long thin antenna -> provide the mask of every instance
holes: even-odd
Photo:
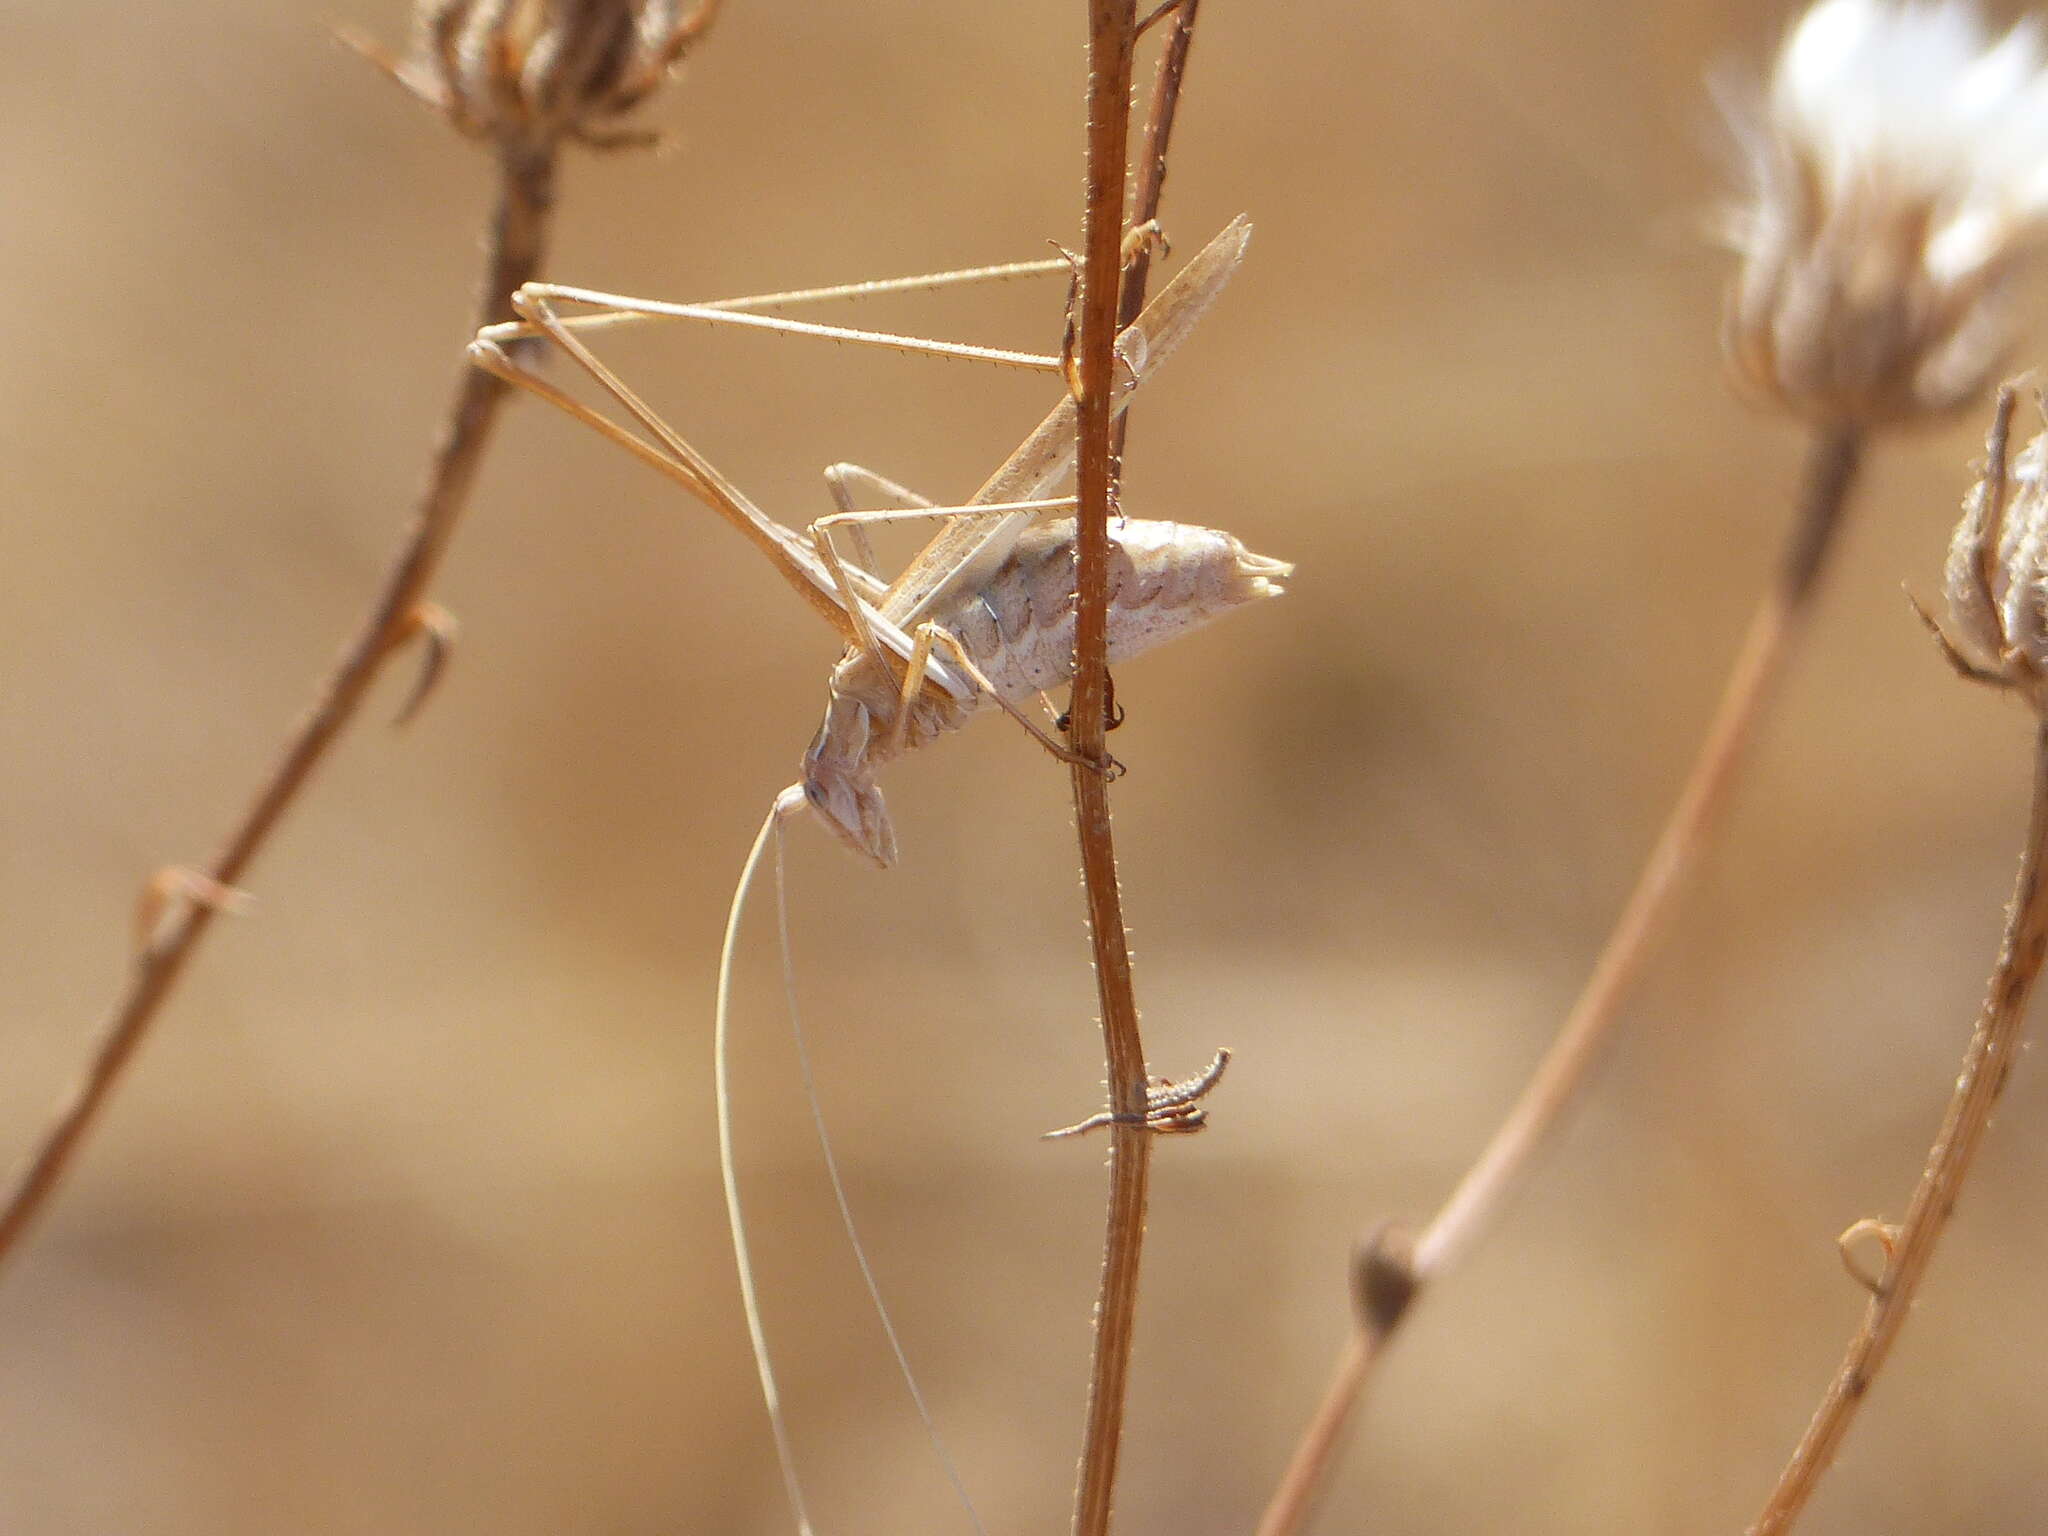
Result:
[[[987,1536],[985,1527],[974,1506],[963,1479],[929,1409],[883,1297],[854,1218],[827,1127],[816,1085],[799,1011],[789,923],[782,818],[770,816],[774,827],[776,911],[787,1013],[795,1043],[801,1078],[823,1159],[844,1230],[861,1273],[873,1307],[934,1452],[978,1536]]]
[[[767,1347],[737,1181],[732,1124],[729,1059],[729,1032],[732,973],[737,937],[745,902],[765,849],[781,818],[804,804],[799,790],[778,795],[753,843],[734,892],[721,949],[715,1013],[714,1056],[717,1122],[721,1172],[730,1235],[749,1335],[782,1476],[800,1536],[814,1536],[795,1467],[793,1451]]]

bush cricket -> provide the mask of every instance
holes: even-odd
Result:
[[[826,716],[804,759],[801,781],[778,794],[755,840],[735,891],[721,955],[715,1048],[722,1172],[743,1304],[787,1491],[801,1530],[810,1530],[763,1332],[735,1174],[727,1065],[732,963],[744,901],[772,834],[808,805],[852,849],[881,867],[895,862],[896,841],[873,770],[990,708],[1002,709],[1047,750],[1072,762],[1073,754],[1026,713],[1026,705],[1073,675],[1073,518],[1074,499],[1051,495],[1075,460],[1076,404],[1066,396],[967,502],[940,506],[858,465],[834,464],[825,474],[838,510],[798,532],[759,509],[602,362],[581,337],[592,329],[656,318],[739,324],[1063,374],[1063,359],[795,321],[756,311],[796,303],[1066,269],[1061,259],[700,304],[670,304],[554,284],[526,284],[512,299],[519,321],[484,328],[470,348],[474,363],[554,404],[686,487],[757,546],[798,594],[836,630],[848,647],[831,672]],[[1109,623],[1109,658],[1120,661],[1248,603],[1280,594],[1289,565],[1251,553],[1229,533],[1170,522],[1118,518]],[[1240,217],[1194,256],[1119,336],[1116,411],[1195,326],[1243,259],[1251,229]],[[798,1050],[829,1177],[873,1303],[931,1440],[970,1515],[974,1513],[925,1405],[858,1238],[819,1107],[799,1029]],[[569,355],[640,430],[633,431],[525,367],[511,346],[543,336]],[[881,576],[866,536],[873,525],[936,519],[937,531],[892,581]],[[795,1024],[785,917],[781,936]],[[892,504],[859,509],[857,492]]]
[[[849,643],[831,675],[828,713],[804,760],[800,799],[787,793],[777,802],[790,814],[806,803],[853,849],[883,867],[896,860],[895,837],[873,772],[878,765],[961,725],[986,707],[1000,708],[1057,756],[1066,749],[1025,714],[1024,704],[1070,677],[1072,643],[1071,520],[1043,521],[1074,503],[1048,495],[1074,459],[1074,405],[1065,399],[964,505],[938,506],[854,465],[835,465],[827,474],[840,509],[798,532],[760,510],[631,391],[582,341],[578,330],[631,317],[694,319],[761,326],[1025,367],[1058,370],[1059,358],[931,342],[760,315],[745,307],[888,288],[872,284],[702,305],[664,304],[550,284],[528,284],[513,300],[523,321],[484,329],[471,349],[477,364],[548,399],[677,479],[755,543],[788,581]],[[1115,535],[1123,554],[1111,610],[1110,657],[1119,661],[1218,617],[1230,608],[1280,593],[1286,564],[1251,554],[1229,534],[1176,523],[1123,519]],[[1226,283],[1245,251],[1250,226],[1240,218],[1196,254],[1120,337],[1120,410],[1143,377],[1173,351]],[[654,441],[629,432],[526,369],[503,344],[544,333],[580,364]],[[842,554],[836,538],[884,522],[935,519],[939,530],[893,581]],[[908,285],[1056,267],[1056,262],[899,281]],[[861,511],[852,505],[855,485],[900,503]],[[572,302],[592,312],[564,317],[556,306]]]

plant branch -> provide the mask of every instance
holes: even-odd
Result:
[[[1130,223],[1135,230],[1158,218],[1167,172],[1169,149],[1200,0],[1178,0],[1172,11],[1171,26],[1159,58],[1146,117]],[[1136,321],[1145,304],[1155,241],[1148,239],[1141,244],[1124,275],[1117,321],[1119,331]],[[1127,439],[1129,416],[1127,411],[1112,423],[1111,458],[1120,465]]]
[[[465,364],[410,529],[386,574],[371,610],[320,687],[313,709],[293,728],[270,772],[201,878],[216,890],[236,887],[276,827],[359,708],[384,663],[421,626],[420,610],[460,518],[508,386]],[[55,1192],[217,913],[217,902],[185,900],[161,932],[147,937],[133,964],[127,987],[108,1015],[83,1079],[58,1111],[16,1175],[0,1213],[0,1265],[5,1263]],[[478,311],[485,324],[511,319],[509,293],[538,273],[554,196],[555,153],[552,147],[506,146],[499,153],[500,190],[486,239],[486,264]]]
[[[1104,771],[1076,770],[1076,807],[1111,1086],[1111,1183],[1094,1361],[1076,1502],[1075,1530],[1086,1534],[1108,1530],[1133,1336],[1148,1187],[1151,1134],[1144,1126],[1148,1084],[1121,911]],[[1113,356],[1101,362],[1087,349],[1094,337],[1114,334],[1084,300],[1079,371],[1083,389],[1079,449],[1082,481],[1080,525],[1089,526],[1090,484],[1099,486],[1096,555],[1077,555],[1079,608],[1073,709],[1075,749],[1107,769],[1104,735],[1109,704],[1106,660],[1108,511],[1115,499],[1129,415],[1115,415],[1102,449],[1088,424],[1088,399],[1107,399]],[[1123,155],[1129,118],[1096,140],[1102,75],[1091,47],[1090,145],[1084,294],[1113,292],[1121,258]],[[1155,76],[1132,220],[1134,228],[1156,218],[1163,191],[1171,135],[1199,0],[1181,0]],[[1152,246],[1148,240],[1123,276],[1112,331],[1131,325],[1144,306]],[[1092,16],[1091,38],[1103,37],[1104,27],[1123,27],[1121,100],[1127,102],[1134,28],[1127,17],[1106,19]],[[1104,230],[1118,235],[1105,284],[1096,235]],[[1099,685],[1084,695],[1083,677]],[[1114,183],[1097,172],[1113,166]]]
[[[1754,617],[1690,774],[1582,991],[1518,1101],[1435,1217],[1414,1237],[1388,1227],[1365,1243],[1357,1266],[1362,1290],[1358,1335],[1350,1341],[1258,1529],[1260,1536],[1290,1536],[1302,1528],[1341,1443],[1343,1427],[1387,1340],[1429,1285],[1452,1267],[1498,1217],[1575,1101],[1622,1017],[1622,1008],[1718,827],[1750,741],[1808,621],[1865,447],[1862,428],[1839,424],[1817,428],[1805,462],[1799,507],[1776,580]]]
[[[1904,1324],[2022,1046],[2027,1003],[2048,951],[2048,882],[2042,878],[2048,858],[2048,720],[2037,728],[2030,821],[2000,950],[1950,1104],[1903,1222],[1889,1238],[1887,1263],[1841,1365],[1749,1536],[1781,1536],[1790,1530],[1837,1453],[1860,1406]]]
[[[1516,1191],[1534,1156],[1570,1105],[1621,1017],[1621,1009],[1719,824],[1749,743],[1811,612],[1820,574],[1863,450],[1860,430],[1843,427],[1819,431],[1808,456],[1801,505],[1779,578],[1753,621],[1722,697],[1721,705],[1680,796],[1582,992],[1528,1086],[1485,1150],[1416,1242],[1412,1268],[1419,1283],[1434,1279],[1458,1260]]]
[[[1116,867],[1107,790],[1109,761],[1104,742],[1107,702],[1108,525],[1117,493],[1111,422],[1135,21],[1135,0],[1089,0],[1089,72],[1083,259],[1074,378],[1077,391],[1077,600],[1075,676],[1070,712],[1073,748],[1084,762],[1072,771],[1077,828],[1105,1045],[1112,1124],[1105,1248],[1073,1526],[1075,1536],[1104,1536],[1109,1527],[1131,1355],[1148,1193],[1151,1133],[1144,1126],[1147,1081]]]

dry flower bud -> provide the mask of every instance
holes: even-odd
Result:
[[[1974,10],[1957,0],[1821,0],[1791,29],[1762,104],[1730,113],[1747,159],[1751,194],[1726,229],[1743,262],[1726,311],[1726,339],[1733,370],[1748,390],[1808,420],[1876,426],[1949,412],[1977,397],[2002,367],[2013,341],[2011,290],[2016,272],[2034,256],[2048,227],[2048,79],[2038,29],[2026,21],[1992,44]]]
[[[517,147],[545,145],[567,139],[605,148],[649,143],[653,134],[621,123],[673,73],[688,48],[713,22],[720,0],[701,0],[686,13],[674,0],[420,0],[416,10],[413,54],[401,63],[360,42],[355,44],[463,133]]]
[[[2036,437],[2015,459],[2007,455],[2016,392],[2010,384],[2001,391],[1988,441],[1985,471],[1967,499],[1949,553],[1944,580],[1952,623],[1943,638],[1958,666],[1974,677],[2024,690],[2048,701],[2048,540],[2048,432]]]

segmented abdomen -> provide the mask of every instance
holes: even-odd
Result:
[[[1259,599],[1278,595],[1290,565],[1253,554],[1227,532],[1167,522],[1125,519],[1113,523],[1108,633],[1110,661],[1120,661]],[[1074,522],[1068,518],[1029,529],[983,588],[932,608],[929,620],[954,634],[1003,698],[1019,703],[1071,678],[1075,611]],[[833,695],[861,706],[862,741],[819,742],[843,761],[879,762],[898,705],[900,673],[861,653],[850,653],[833,675]],[[917,696],[903,745],[907,751],[964,724],[977,710],[994,707],[983,697],[964,703],[929,685]]]
[[[1251,554],[1234,536],[1216,530],[1167,522],[1125,519],[1113,523],[1108,624],[1110,660],[1119,661],[1218,618],[1237,606],[1280,593],[1275,580],[1289,569],[1284,563]],[[1028,531],[985,588],[933,613],[932,617],[959,638],[1002,696],[1017,702],[1071,678],[1075,616],[1074,522],[1063,519]]]

